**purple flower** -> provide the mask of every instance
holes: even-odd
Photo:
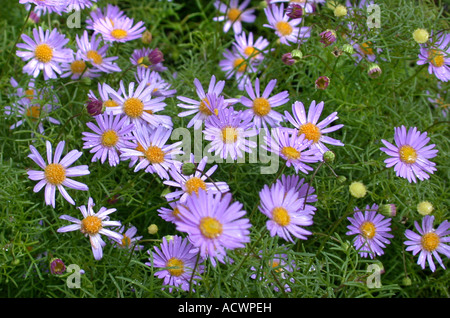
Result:
[[[233,107],[220,108],[217,115],[213,115],[208,117],[205,123],[205,128],[203,132],[205,136],[205,140],[211,141],[208,152],[215,152],[215,155],[227,160],[229,156],[234,160],[243,157],[243,152],[252,153],[252,148],[256,148],[256,142],[246,138],[249,138],[257,135],[257,131],[253,127],[251,114],[240,111],[235,111]]]
[[[287,8],[286,10],[286,14],[289,18],[293,19],[297,19],[302,17],[304,13],[303,11],[304,11],[303,7],[299,4],[294,3],[290,3]]]
[[[151,133],[145,126],[137,125],[134,131],[137,144],[132,146],[131,148],[120,148],[121,153],[120,158],[124,160],[135,158],[134,162],[139,161],[134,170],[136,172],[143,169],[149,173],[157,173],[160,178],[168,180],[169,178],[168,170],[177,165],[181,165],[181,163],[175,159],[175,156],[183,153],[180,146],[182,142],[180,141],[173,144],[166,144],[173,130],[160,126]]]
[[[430,45],[421,45],[417,63],[419,65],[423,65],[428,63],[428,70],[429,74],[434,74],[440,81],[445,82],[450,80],[450,38],[450,34],[441,34],[437,36],[435,41],[431,40],[429,41]]]
[[[287,65],[290,66],[296,63],[297,61],[297,59],[293,58],[291,52],[289,52],[282,55],[282,62]]]
[[[272,96],[270,96],[277,82],[276,79],[271,80],[260,95],[260,82],[258,77],[255,80],[255,91],[250,81],[245,87],[246,92],[250,98],[245,96],[241,97],[240,102],[241,104],[251,109],[243,111],[252,115],[255,127],[259,130],[263,127],[268,132],[268,126],[273,127],[279,126],[279,124],[284,119],[283,115],[273,110],[274,107],[282,106],[289,101],[289,95],[288,91],[283,91]]]
[[[69,0],[19,0],[19,3],[27,5],[32,4],[36,5],[35,11],[42,11],[42,13],[48,12],[49,14],[53,12],[59,15],[60,15],[65,11]]]
[[[314,187],[304,182],[305,180],[304,178],[300,179],[299,175],[282,175],[276,182],[283,186],[286,192],[293,189],[300,199],[306,200],[306,202],[317,202],[317,195],[313,194],[315,191]],[[304,210],[309,209],[314,212],[317,209],[313,206],[305,204]]]
[[[86,109],[90,116],[95,116],[99,115],[103,113],[103,102],[93,97],[89,97],[89,101],[86,104]]]
[[[445,270],[445,267],[439,253],[445,255],[448,259],[450,256],[450,246],[446,243],[450,242],[450,223],[446,220],[439,225],[436,230],[433,228],[434,216],[425,215],[422,220],[422,228],[416,220],[414,224],[418,234],[408,229],[405,231],[405,235],[408,240],[403,243],[407,246],[405,251],[412,251],[413,255],[420,254],[417,262],[424,270],[427,262],[432,272],[434,272],[436,268],[434,263],[433,256]]]
[[[296,172],[301,171],[306,174],[314,169],[304,163],[314,163],[321,160],[320,152],[314,148],[310,149],[312,142],[305,139],[305,134],[297,135],[297,132],[283,127],[271,128],[272,136],[264,136],[265,144],[262,145],[263,149],[275,153],[286,161],[286,166],[288,167],[293,166]]]
[[[202,278],[198,275],[204,272],[204,265],[200,265],[203,261],[201,258],[197,263],[197,255],[194,246],[189,242],[187,238],[183,238],[179,236],[175,236],[169,241],[164,236],[160,247],[154,246],[154,252],[148,250],[148,254],[153,256],[145,264],[151,267],[160,269],[153,274],[160,279],[164,279],[163,285],[168,285],[169,292],[172,292],[173,288],[171,287],[181,287],[182,290],[189,291],[191,279],[193,277],[192,283],[197,284],[197,281]],[[193,273],[195,267],[195,273]]]
[[[90,29],[91,30],[95,28],[93,28],[94,22],[95,22],[99,20],[109,20],[114,21],[125,16],[125,13],[117,6],[109,4],[108,3],[105,7],[101,9],[99,8],[90,12],[90,17],[86,19],[86,29]]]
[[[366,210],[364,214],[357,208],[354,209],[355,212],[353,216],[347,218],[351,224],[346,227],[350,230],[345,235],[356,235],[353,241],[353,243],[358,252],[361,257],[365,258],[368,256],[373,259],[376,255],[380,256],[384,254],[385,244],[390,244],[389,238],[395,237],[389,233],[391,230],[390,226],[391,220],[378,213],[378,205],[373,204],[372,207],[366,206]]]
[[[96,115],[95,118],[97,125],[91,122],[85,124],[95,133],[87,132],[82,132],[84,142],[83,149],[91,149],[90,152],[95,153],[91,161],[95,163],[98,159],[103,164],[108,157],[109,159],[109,165],[114,166],[118,165],[120,161],[118,152],[120,148],[132,147],[135,145],[128,141],[135,139],[131,132],[134,128],[133,123],[126,124],[127,119],[125,116],[109,114]]]
[[[195,172],[190,175],[184,175],[181,170],[173,168],[168,172],[172,178],[171,180],[164,181],[164,184],[178,189],[166,195],[165,197],[169,202],[177,198],[181,204],[186,202],[188,196],[194,194],[198,194],[199,189],[202,189],[208,192],[215,193],[225,193],[229,191],[229,185],[225,182],[212,182],[208,180],[218,167],[216,164],[206,171],[204,171],[209,157],[204,157],[198,164]],[[195,163],[195,156],[191,153],[189,163]]]
[[[298,130],[298,134],[304,134],[306,139],[313,142],[311,147],[319,149],[322,154],[329,150],[325,145],[325,143],[337,146],[344,146],[344,144],[340,141],[324,135],[325,134],[336,131],[345,125],[341,124],[326,128],[330,123],[338,119],[337,112],[332,113],[319,123],[317,123],[324,108],[324,103],[323,101],[317,104],[314,100],[309,107],[307,117],[303,103],[297,101],[292,105],[293,118],[288,111],[285,111],[285,115],[289,122]]]
[[[63,274],[66,270],[65,264],[64,263],[61,259],[57,258],[53,258],[50,262],[50,272],[54,275],[59,275]]]
[[[238,90],[244,90],[245,85],[250,82],[249,73],[255,73],[257,69],[257,64],[254,59],[245,59],[234,47],[234,50],[225,49],[223,53],[224,59],[219,61],[219,65],[222,71],[225,72],[226,79],[230,79],[234,76],[236,81],[238,85]]]
[[[249,23],[253,23],[257,17],[254,14],[254,9],[246,9],[250,2],[250,0],[244,0],[240,5],[238,0],[231,0],[224,3],[220,1],[215,1],[214,5],[218,11],[224,15],[213,18],[213,21],[226,21],[223,27],[223,31],[226,33],[232,27],[235,34],[240,34],[242,31],[242,22]]]
[[[235,35],[235,41],[233,45],[237,52],[239,52],[241,56],[247,59],[251,59],[253,63],[260,63],[264,59],[264,55],[268,53],[268,50],[265,50],[268,45],[270,44],[269,41],[261,36],[255,41],[254,40],[253,33],[250,31],[247,38],[245,31],[241,33]]]
[[[266,184],[259,193],[260,201],[259,210],[269,218],[266,225],[272,237],[276,235],[287,241],[294,243],[293,236],[299,239],[306,240],[308,235],[313,234],[304,228],[313,224],[313,219],[314,211],[311,209],[303,209],[304,205],[304,199],[299,197],[294,187],[287,190],[282,184],[277,182],[270,187]]]
[[[315,82],[315,86],[318,90],[319,89],[325,90],[328,86],[330,82],[330,79],[326,76],[320,76]]]
[[[28,157],[32,159],[43,171],[30,170],[27,172],[30,179],[35,181],[39,181],[33,189],[34,192],[39,192],[45,185],[45,201],[47,205],[52,205],[53,209],[55,206],[55,196],[56,188],[60,191],[63,197],[71,204],[75,205],[74,201],[67,192],[64,187],[67,187],[78,190],[87,191],[89,186],[71,179],[69,178],[86,175],[90,173],[87,165],[70,167],[83,153],[77,150],[72,150],[61,159],[61,156],[65,145],[64,141],[59,142],[52,158],[52,146],[50,142],[46,140],[47,158],[48,164],[47,164],[34,146],[30,145],[31,154]]]
[[[222,262],[228,250],[232,250],[245,247],[245,243],[250,242],[249,229],[251,225],[248,218],[244,218],[246,211],[242,209],[242,204],[236,201],[231,203],[232,198],[231,193],[222,194],[220,193],[215,194],[199,189],[198,195],[192,195],[187,198],[185,205],[180,205],[180,219],[176,221],[176,229],[182,232],[186,232],[189,236],[189,239],[195,247],[199,248],[199,252],[202,258],[210,257],[213,265],[216,265],[215,258]]]
[[[125,226],[122,225],[117,232],[122,235],[122,238],[120,242],[114,241],[116,243],[115,246],[120,248],[138,251],[138,250],[142,250],[144,247],[143,245],[139,245],[138,242],[144,237],[142,236],[136,236],[137,232],[137,228],[134,226],[130,226],[125,232]]]
[[[146,69],[150,69],[158,72],[162,72],[168,69],[161,64],[164,60],[162,52],[158,49],[142,48],[140,49],[135,49],[131,55],[130,60],[132,64],[138,66],[138,70],[142,68]]]
[[[63,48],[70,40],[64,37],[66,36],[59,33],[56,28],[51,31],[49,30],[44,31],[40,26],[39,29],[33,29],[33,39],[26,34],[22,34],[22,40],[26,43],[18,43],[17,47],[24,50],[24,51],[17,50],[16,55],[24,61],[30,61],[24,66],[23,71],[35,78],[43,71],[45,80],[57,78],[57,74],[61,74],[61,69],[60,64],[66,61],[72,53],[72,50]]]
[[[415,127],[409,128],[407,133],[405,126],[403,126],[394,128],[395,133],[394,138],[396,146],[383,139],[381,140],[387,148],[383,147],[379,149],[392,158],[385,159],[386,166],[388,168],[393,166],[397,176],[405,178],[410,182],[416,182],[416,177],[422,181],[430,177],[428,173],[432,174],[436,170],[435,163],[427,160],[436,156],[438,152],[434,144],[425,146],[430,140],[426,132],[422,133]]]
[[[71,12],[74,10],[79,11],[85,9],[85,8],[89,8],[93,6],[93,2],[97,3],[97,0],[67,0],[67,4],[68,6],[66,10],[66,12]]]
[[[333,30],[328,30],[321,32],[319,35],[321,39],[320,38],[320,42],[324,44],[325,46],[326,47],[335,42],[336,40],[336,32]]]
[[[117,210],[115,208],[109,209],[101,207],[97,213],[94,213],[93,208],[95,205],[92,198],[89,198],[87,208],[84,205],[79,207],[84,219],[82,220],[77,219],[68,215],[61,215],[60,219],[66,220],[75,224],[62,227],[57,230],[58,233],[62,233],[79,230],[86,236],[89,236],[89,238],[94,257],[96,260],[100,260],[103,256],[103,251],[102,249],[106,244],[100,236],[103,235],[117,242],[121,242],[122,238],[122,235],[118,233],[105,228],[108,226],[121,226],[120,221],[109,221],[109,215]]]
[[[134,25],[134,20],[125,16],[122,17],[116,18],[114,20],[108,19],[102,19],[94,20],[93,24],[93,28],[96,33],[100,33],[106,42],[126,42],[141,38],[142,34],[145,30],[144,22],[140,21]]]
[[[171,85],[162,78],[159,72],[156,71],[151,68],[138,67],[135,74],[135,77],[139,85],[143,81],[149,86],[153,87],[152,93],[151,91],[151,96],[158,97],[172,97],[177,91],[174,89],[170,89]]]

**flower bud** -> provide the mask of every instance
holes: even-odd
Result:
[[[329,30],[324,31],[319,34],[321,39],[320,40],[321,43],[325,44],[325,48],[336,41],[336,32],[333,30],[327,29]]]
[[[413,33],[413,38],[417,43],[421,44],[426,43],[429,39],[429,34],[427,31],[427,30],[419,28],[420,29],[416,29]]]
[[[335,7],[334,11],[334,15],[337,17],[342,17],[347,15],[347,9],[346,7],[342,5],[339,5]]]
[[[354,49],[352,45],[348,44],[344,44],[342,47],[342,51],[346,52],[347,53],[352,54],[354,53]]]
[[[326,151],[323,155],[323,160],[327,163],[332,163],[335,159],[335,153],[331,151]]]
[[[338,176],[337,178],[337,182],[340,184],[342,184],[346,182],[347,180],[348,179],[344,176]]]
[[[349,189],[351,195],[356,198],[362,198],[366,195],[367,191],[366,187],[363,183],[355,181],[350,184]]]
[[[396,216],[396,206],[393,204],[382,204],[381,206],[380,204],[379,211],[380,213],[388,217],[392,217]]]
[[[50,262],[50,270],[53,275],[60,275],[64,273],[66,269],[64,262],[61,259],[57,258],[53,258]]]
[[[320,76],[315,82],[315,87],[318,89],[325,90],[328,86],[330,82],[330,79],[326,76]]]
[[[282,62],[287,65],[290,66],[296,63],[297,61],[297,60],[293,58],[291,53],[290,52],[288,53],[283,54],[282,58]]]
[[[152,40],[152,35],[150,31],[146,30],[145,30],[142,35],[141,40],[143,44],[150,44]]]
[[[291,53],[293,59],[297,60],[297,61],[303,58],[303,54],[300,50],[296,49],[294,49]]]
[[[189,162],[182,164],[182,169],[181,169],[183,174],[187,176],[194,174],[196,170],[196,168],[195,164]]]
[[[374,63],[372,63],[368,70],[368,76],[373,79],[378,78],[382,73],[382,71],[378,64]]]
[[[104,110],[103,102],[94,98],[89,98],[89,101],[87,102],[86,109],[90,116],[96,116],[102,114]]]
[[[412,283],[411,279],[408,277],[404,277],[402,281],[402,284],[405,286],[410,286]]]
[[[433,205],[428,201],[421,201],[417,206],[417,211],[420,213],[418,214],[424,215],[422,216],[428,215],[432,213],[434,209]]]
[[[155,65],[164,61],[164,57],[162,52],[157,48],[156,48],[152,50],[148,56],[149,62],[150,60],[151,65]]]
[[[152,235],[156,234],[158,231],[158,226],[155,224],[151,224],[148,228],[148,233]]]
[[[292,3],[287,7],[286,11],[286,15],[291,18],[294,19],[296,19],[302,17],[304,13],[303,10],[303,8],[298,4]]]

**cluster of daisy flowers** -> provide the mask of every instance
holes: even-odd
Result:
[[[185,109],[177,116],[190,118],[186,128],[200,129],[209,144],[208,152],[219,158],[236,160],[257,149],[256,135],[264,135],[262,148],[282,158],[285,167],[294,169],[295,175],[283,175],[272,184],[260,188],[258,209],[267,218],[266,227],[270,236],[280,238],[289,243],[308,239],[317,209],[313,203],[318,201],[314,187],[299,176],[314,171],[313,164],[323,162],[329,147],[344,146],[341,141],[328,135],[342,129],[343,124],[330,125],[340,118],[335,111],[322,118],[326,102],[311,101],[307,111],[302,101],[294,101],[287,91],[277,91],[277,79],[267,79],[257,76],[267,54],[272,50],[267,39],[244,30],[243,23],[253,23],[256,17],[253,9],[247,9],[251,1],[232,0],[225,4],[217,0],[214,4],[220,15],[215,21],[224,22],[223,31],[233,30],[235,39],[230,50],[225,51],[219,66],[225,73],[226,80],[235,79],[243,95],[238,98],[226,98],[224,92],[226,82],[211,75],[206,92],[199,78],[194,80],[195,96],[176,96],[176,92],[165,79],[164,56],[158,48],[134,49],[129,62],[134,68],[134,80],[128,82],[121,80],[115,85],[104,82],[105,74],[123,72],[117,63],[118,56],[110,56],[110,46],[141,38],[145,30],[143,21],[136,22],[114,5],[92,10],[82,34],[75,37],[75,43],[57,30],[34,29],[31,37],[23,33],[17,54],[26,64],[22,70],[30,79],[25,90],[12,78],[11,85],[17,90],[14,103],[6,108],[5,115],[22,117],[11,128],[19,127],[24,121],[38,122],[39,132],[43,134],[42,118],[53,124],[61,123],[48,115],[57,108],[58,100],[53,97],[43,97],[48,91],[36,89],[34,82],[42,75],[44,80],[63,78],[78,80],[84,77],[103,80],[88,95],[87,112],[93,117],[82,134],[83,148],[91,153],[91,161],[114,168],[124,161],[133,172],[143,171],[159,179],[171,190],[165,196],[168,207],[159,208],[158,213],[164,221],[171,222],[182,235],[164,237],[160,246],[148,251],[150,268],[159,268],[154,274],[172,291],[174,287],[187,291],[200,281],[206,270],[205,261],[209,260],[213,266],[235,262],[229,252],[249,244],[252,224],[241,202],[234,200],[231,187],[226,182],[214,180],[217,164],[207,168],[209,155],[199,159],[181,147],[182,142],[169,143],[174,126],[172,118],[164,114],[167,98],[176,97],[180,108]],[[63,156],[66,141],[61,141],[55,146],[47,139],[43,157],[36,146],[30,145],[30,157],[42,170],[28,170],[29,179],[36,181],[33,192],[44,190],[45,204],[56,208],[56,189],[69,204],[77,205],[67,189],[89,191],[88,185],[72,179],[90,174],[88,165],[72,166],[84,153],[73,149]],[[64,214],[59,218],[73,223],[57,229],[60,233],[79,231],[89,238],[94,258],[103,259],[103,249],[109,240],[113,246],[133,250],[143,250],[136,227],[110,220],[110,215],[117,210],[101,207],[96,211],[93,197],[89,198],[87,205],[78,206],[83,219]],[[394,136],[395,145],[383,139],[384,146],[380,150],[389,156],[385,161],[387,167],[393,167],[397,176],[412,182],[427,180],[436,169],[431,159],[438,153],[427,134],[413,128],[395,127]],[[263,26],[273,30],[280,43],[287,46],[300,44],[311,36],[311,27],[302,26],[304,15],[314,13],[316,5],[325,1],[271,1],[264,11],[267,21]],[[392,238],[391,219],[380,214],[378,205],[374,204],[362,211],[355,207],[346,235],[355,236],[354,245],[361,257],[381,256]],[[440,254],[450,257],[448,245],[450,224],[446,220],[434,229],[434,216],[424,216],[421,227],[416,221],[416,233],[408,229],[405,233],[407,250],[419,255],[418,264],[424,269],[427,261],[432,272],[436,269],[433,258],[445,269]],[[79,0],[56,1],[50,0],[31,1],[20,0],[41,15],[90,8],[95,1]],[[448,37],[442,36],[420,55],[427,56],[431,71],[442,81],[446,81],[447,63],[444,53],[448,46]],[[371,43],[352,43],[359,57],[374,63],[376,57]],[[292,272],[297,266],[286,261],[286,254],[274,256],[271,266]],[[320,33],[321,41],[326,47],[336,41],[336,34],[332,29]],[[279,112],[275,110],[291,104],[291,111]],[[284,287],[289,292],[289,278]]]

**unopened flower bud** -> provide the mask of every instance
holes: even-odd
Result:
[[[421,44],[426,43],[429,39],[429,34],[427,31],[427,30],[419,28],[420,29],[416,29],[413,33],[413,38],[417,43]]]
[[[164,61],[164,57],[162,52],[157,48],[156,48],[152,50],[148,56],[149,62],[150,60],[151,65],[155,65]]]
[[[338,176],[337,178],[337,182],[340,184],[342,184],[346,182],[347,180],[348,179],[344,176]]]
[[[353,54],[354,52],[354,47],[352,45],[348,44],[344,44],[342,47],[342,51],[347,52],[345,53]]]
[[[148,233],[152,235],[156,234],[158,231],[158,226],[155,224],[151,224],[148,228]]]
[[[337,1],[333,0],[328,0],[326,4],[329,9],[334,10],[339,3]]]
[[[89,98],[89,101],[87,102],[86,109],[90,116],[96,116],[102,114],[104,110],[103,102],[94,98]]]
[[[433,205],[428,201],[421,201],[417,206],[417,211],[420,213],[418,214],[424,215],[422,216],[428,215],[432,213],[434,209]]]
[[[166,238],[167,242],[169,242],[173,240],[174,238],[174,236],[172,235],[167,235],[163,237]]]
[[[392,217],[396,216],[396,206],[393,204],[382,204],[381,206],[380,204],[379,211],[380,213],[388,217]]]
[[[332,151],[326,151],[323,155],[323,160],[327,163],[332,163],[335,159],[335,153]]]
[[[350,184],[349,189],[351,195],[356,198],[362,198],[366,195],[367,191],[366,187],[363,183],[355,181]]]
[[[319,89],[325,90],[328,86],[330,82],[330,79],[326,76],[320,76],[315,82],[315,86],[318,90]]]
[[[150,31],[146,30],[145,30],[142,35],[141,40],[143,44],[150,44],[152,40],[152,35]]]
[[[334,15],[337,17],[342,17],[347,15],[347,9],[346,7],[342,5],[339,5],[335,7],[334,11]]]
[[[189,162],[182,164],[182,169],[181,169],[183,174],[187,176],[194,174],[196,170],[196,168],[195,164]]]
[[[378,64],[374,63],[369,67],[368,72],[368,76],[373,79],[378,78],[382,73],[382,71]]]
[[[53,258],[50,262],[50,270],[53,275],[60,275],[64,273],[66,269],[64,262],[61,259],[57,258]]]
[[[303,10],[303,8],[298,4],[292,3],[287,7],[286,11],[286,15],[291,18],[294,19],[296,19],[302,17],[304,13]]]
[[[293,59],[297,60],[297,61],[303,58],[303,54],[300,50],[296,49],[294,49],[291,53]]]
[[[325,31],[324,31],[319,34],[320,36],[320,42],[324,44],[325,44],[325,48],[336,41],[336,32],[333,30],[329,29]]]
[[[291,53],[290,52],[288,53],[283,54],[282,58],[282,62],[287,65],[289,66],[294,64],[298,61],[297,60],[293,58]]]
[[[405,286],[410,286],[412,283],[411,279],[408,277],[404,277],[402,281],[402,284]]]

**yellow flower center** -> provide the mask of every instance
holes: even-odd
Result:
[[[210,104],[207,98],[204,98],[200,103],[199,107],[199,111],[204,114],[209,116],[212,115],[212,114],[211,110],[207,107],[211,105]]]
[[[362,52],[366,55],[373,55],[374,53],[374,52],[371,46],[372,46],[372,43],[370,42],[365,42],[361,44],[360,43],[360,48]]]
[[[238,134],[236,129],[230,126],[228,126],[222,129],[222,138],[223,142],[228,144],[233,143],[235,143],[237,140]]]
[[[227,15],[229,19],[230,20],[234,22],[240,18],[241,12],[239,9],[235,8],[230,8]]]
[[[142,57],[138,59],[137,62],[139,66],[143,67],[148,68],[148,66],[144,64],[143,65],[144,57]],[[150,85],[150,84],[151,83],[147,84]]]
[[[107,130],[102,134],[101,139],[101,144],[106,147],[114,147],[117,143],[119,139],[119,137],[116,131],[109,129],[111,130]]]
[[[111,31],[111,37],[112,35],[115,39],[119,40],[124,38],[127,37],[128,34],[127,31],[126,31],[122,29],[113,29],[115,30]]]
[[[438,245],[439,247],[440,240],[438,235],[432,232],[430,232],[423,235],[421,241],[422,247],[427,251],[431,252],[437,249]]]
[[[246,71],[247,65],[246,61],[242,58],[236,58],[233,63],[233,67],[238,69],[236,70],[241,73],[242,73]]]
[[[131,239],[127,236],[124,234],[123,233],[123,237],[121,241],[121,246],[124,247],[129,247],[131,244]]]
[[[429,49],[428,55],[431,64],[437,67],[441,67],[444,65],[445,61],[443,52],[439,50],[435,49],[431,49],[430,51]]]
[[[418,156],[416,150],[412,147],[408,145],[404,145],[400,148],[399,152],[401,161],[408,164],[412,164],[416,162]]]
[[[162,149],[157,146],[150,146],[144,153],[145,156],[148,161],[150,161],[151,164],[158,164],[163,162],[164,160],[165,153],[162,150]]]
[[[280,21],[276,23],[276,28],[279,33],[283,36],[287,36],[291,34],[293,30],[293,28],[288,22],[284,21]]]
[[[211,217],[203,217],[200,222],[200,223],[199,227],[202,234],[206,237],[211,239],[220,236],[223,230],[222,228],[222,224],[215,218]]]
[[[172,276],[177,276],[177,277],[181,275],[185,272],[184,269],[184,262],[180,259],[174,257],[170,259],[169,259],[166,265],[167,269]]]
[[[32,106],[28,108],[27,109],[26,115],[32,119],[33,120],[39,119],[40,117],[41,110],[40,106]]]
[[[281,207],[277,207],[272,210],[272,218],[278,225],[282,226],[286,226],[290,224],[290,217],[288,212],[285,208]]]
[[[98,65],[102,64],[103,60],[102,56],[96,51],[94,50],[89,50],[86,55],[88,59],[91,59],[93,63]]]
[[[34,94],[34,90],[32,89],[27,89],[26,91],[25,89],[25,93],[24,91],[26,97],[30,100],[33,100]]]
[[[77,74],[82,74],[86,67],[86,63],[82,60],[77,60],[73,62],[72,61],[71,67],[70,65],[72,73]]]
[[[51,61],[53,57],[53,49],[48,45],[44,43],[36,46],[34,53],[37,60],[43,63],[47,63]]]
[[[306,123],[300,127],[298,135],[304,134],[306,139],[308,140],[312,140],[314,142],[312,143],[316,143],[320,140],[321,134],[319,127],[312,123]]]
[[[102,222],[100,218],[99,217],[90,215],[85,218],[81,221],[81,232],[86,234],[93,235],[97,234],[102,228]]]
[[[376,231],[375,225],[371,222],[369,221],[365,221],[360,227],[361,234],[366,238],[368,239],[372,239],[375,235]]]
[[[197,177],[193,177],[186,181],[185,185],[187,193],[190,195],[194,192],[197,194],[198,194],[199,188],[206,190],[206,184],[204,181]]]
[[[113,100],[110,99],[110,100],[105,101],[103,104],[103,106],[108,107],[115,107],[119,105],[118,103]]]
[[[287,159],[288,160],[295,160],[300,159],[301,155],[301,153],[297,150],[294,148],[290,146],[287,146],[282,148],[281,152]]]
[[[244,54],[249,57],[254,59],[255,58],[257,57],[259,53],[258,50],[253,47],[249,46],[250,47],[246,47],[244,51]]]
[[[59,185],[63,183],[66,178],[66,174],[65,169],[61,164],[53,163],[46,166],[44,173],[45,177],[47,181],[48,182],[53,185]]]
[[[127,116],[131,117],[132,118],[137,118],[141,116],[144,110],[144,106],[143,102],[139,99],[134,97],[132,97],[128,99],[123,103],[123,110]]]
[[[253,102],[253,110],[256,115],[260,116],[264,116],[270,113],[271,107],[269,102],[266,98],[260,97],[257,98],[255,98]]]

